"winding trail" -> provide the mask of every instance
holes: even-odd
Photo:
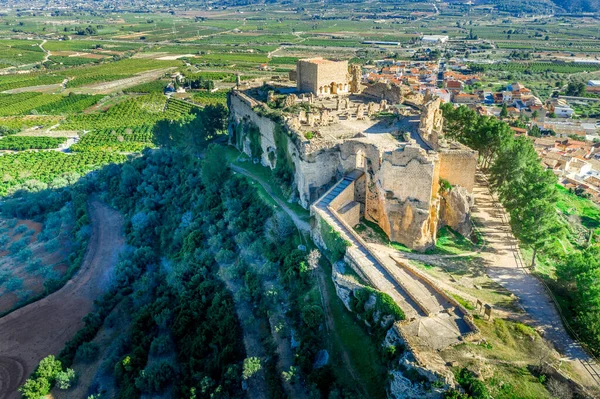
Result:
[[[0,319],[0,399],[18,399],[20,396],[17,389],[36,367],[40,360],[49,354],[57,354],[84,324],[82,320],[92,309],[94,300],[106,290],[110,283],[114,266],[125,241],[123,233],[123,220],[119,212],[95,200],[91,200],[88,205],[91,218],[92,232],[83,264],[77,274],[58,291],[38,301],[17,310]]]
[[[45,54],[45,56],[41,63],[43,64],[44,63],[48,61],[49,61],[49,57],[52,55],[51,52],[43,47],[47,40],[44,39],[39,45],[39,47]]]

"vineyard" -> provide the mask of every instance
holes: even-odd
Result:
[[[51,62],[52,61],[63,66],[79,66],[83,65],[99,63],[103,59],[89,58],[82,57],[60,56],[54,56],[50,57]]]
[[[144,83],[131,87],[122,90],[126,93],[162,93],[168,82],[159,80],[160,81],[155,81]]]
[[[25,74],[23,75],[4,75],[0,76],[0,91],[4,91],[24,87],[54,84],[61,83],[65,78],[64,76],[43,74]]]
[[[218,91],[214,92],[206,91],[202,91],[198,92],[194,92],[192,96],[193,100],[198,103],[202,105],[210,105],[221,104],[225,105],[227,102],[227,91]]]
[[[68,87],[79,87],[100,82],[112,81],[130,77],[138,73],[164,68],[179,66],[183,63],[177,60],[168,61],[164,60],[144,59],[126,59],[92,66],[86,66],[78,68],[73,68],[66,71],[72,79],[68,82]]]
[[[59,137],[33,137],[11,136],[0,139],[0,150],[5,150],[20,151],[32,149],[49,149],[56,148],[65,142],[67,138]]]
[[[507,63],[485,64],[470,65],[476,69],[495,71],[534,73],[550,72],[561,73],[575,73],[588,72],[600,70],[600,64],[594,63],[545,62],[511,62]]]
[[[6,129],[13,130],[17,132],[23,129],[32,127],[36,126],[45,127],[51,126],[56,124],[60,121],[60,117],[52,116],[32,116],[18,117],[13,116],[9,117],[0,117],[0,125]]]
[[[38,42],[15,40],[0,40],[0,68],[4,68],[12,66],[16,66],[24,64],[30,64],[39,62],[44,58],[44,53],[38,46]]]
[[[44,94],[33,92],[25,92],[16,94],[0,94],[0,116],[6,116],[25,115],[34,113],[39,114],[49,114],[76,113],[85,109],[99,101],[102,96],[74,95],[64,96],[56,94]]]
[[[105,151],[132,152],[139,152],[148,147],[154,147],[152,126],[146,125],[133,128],[106,129],[95,132],[90,132],[84,135],[79,142],[71,147],[71,150],[75,152],[96,151],[100,150]]]
[[[189,113],[195,106],[191,103],[174,98],[170,98],[167,103],[165,113],[165,119],[176,120]]]
[[[131,98],[120,103],[101,113],[73,115],[67,118],[66,122],[61,125],[61,128],[67,130],[102,130],[107,129],[130,128],[153,124],[164,119],[179,119],[184,115],[188,113],[191,106],[180,100],[172,100],[173,103],[166,107],[167,98],[161,94],[149,94]]]
[[[67,113],[78,113],[97,103],[104,96],[100,95],[87,95],[70,93],[70,95],[64,97],[58,101],[36,108],[36,111],[41,114],[46,114],[55,115]]]
[[[24,92],[26,93],[12,94],[0,94],[0,116],[26,115],[30,113],[35,109],[60,100],[62,97],[57,95],[36,93],[32,92]]]
[[[121,154],[115,153],[102,152],[102,151],[68,154],[56,151],[46,151],[40,152],[28,151],[15,154],[7,154],[0,157],[0,176],[3,176],[3,182],[0,186],[0,195],[5,196],[13,187],[31,180],[37,180],[45,183],[49,183],[57,177],[65,173],[72,172],[84,174],[94,169],[107,164],[112,163],[122,162],[126,160],[126,156]]]

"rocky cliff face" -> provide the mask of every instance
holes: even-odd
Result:
[[[455,186],[448,190],[443,192],[441,196],[439,227],[447,226],[451,228],[467,238],[472,234],[471,208],[474,204],[473,198],[464,187]]]

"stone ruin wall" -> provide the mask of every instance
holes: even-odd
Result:
[[[311,203],[319,197],[326,189],[343,176],[343,171],[338,170],[340,164],[339,153],[325,150],[306,156],[306,146],[301,140],[301,136],[296,135],[296,141],[287,136],[287,151],[290,155],[295,167],[294,184],[297,186],[300,204],[308,209]],[[260,130],[262,154],[260,161],[262,165],[274,169],[277,161],[276,157],[277,151],[275,138],[277,123],[267,117],[259,115],[252,109],[252,99],[240,93],[235,92],[230,96],[231,122],[234,126],[229,126],[232,130],[239,124],[249,121],[256,125]],[[240,150],[252,157],[250,147],[250,140],[246,136]],[[275,157],[274,163],[269,158],[269,153],[273,153]]]
[[[421,106],[421,114],[418,132],[421,137],[433,150],[437,151],[439,148],[439,141],[443,134],[442,127],[443,129],[443,116],[441,108],[440,110],[441,101],[438,97],[436,99],[428,101]]]
[[[375,176],[374,185],[370,187],[365,215],[377,223],[388,235],[392,241],[398,242],[418,250],[423,250],[435,244],[438,204],[434,181],[439,169],[439,162],[437,156],[428,155],[420,147],[406,146],[405,149],[384,154],[380,173]]]
[[[377,82],[377,83],[370,84],[364,87],[362,91],[362,95],[378,100],[385,100],[391,104],[407,104],[418,108],[422,106],[425,101],[425,96],[419,93],[413,92],[409,86],[390,83]]]
[[[446,180],[454,186],[460,186],[464,188],[470,193],[472,193],[475,183],[475,176],[477,168],[477,152],[469,149],[465,147],[464,149],[440,150],[440,178]]]
[[[458,185],[472,192],[476,165],[476,152],[466,149],[443,149],[438,153],[428,153],[419,147],[409,144],[402,150],[384,153],[374,145],[363,141],[359,138],[347,140],[337,144],[316,148],[292,130],[298,140],[287,139],[287,148],[295,167],[295,184],[298,191],[300,204],[307,208],[329,188],[345,175],[357,168],[365,171],[365,175],[355,186],[355,197],[365,218],[378,224],[391,239],[418,250],[423,250],[435,244],[437,227],[447,225],[462,233],[470,233],[470,220],[463,214],[469,210],[469,196],[461,195],[456,191],[450,196],[439,198],[439,179],[444,178],[454,185]],[[231,97],[232,122],[237,125],[245,120],[252,121],[260,130],[262,151],[261,164],[273,169],[276,165],[276,160],[272,163],[269,159],[269,153],[277,153],[275,138],[277,123],[266,117],[258,115],[251,107],[251,98],[235,92]],[[247,155],[251,154],[248,138],[245,138],[242,149]],[[450,205],[457,207],[455,212]]]

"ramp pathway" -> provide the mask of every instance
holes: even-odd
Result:
[[[314,210],[347,241],[352,245],[347,249],[359,268],[362,275],[377,289],[390,295],[404,312],[409,323],[402,326],[405,332],[416,339],[419,346],[426,346],[433,349],[441,349],[459,341],[463,335],[472,331],[462,318],[465,316],[427,283],[398,266],[388,254],[380,253],[369,247],[351,227],[347,225],[334,209],[329,206],[334,199],[362,175],[363,171],[354,171],[336,184],[333,188],[314,204]]]

